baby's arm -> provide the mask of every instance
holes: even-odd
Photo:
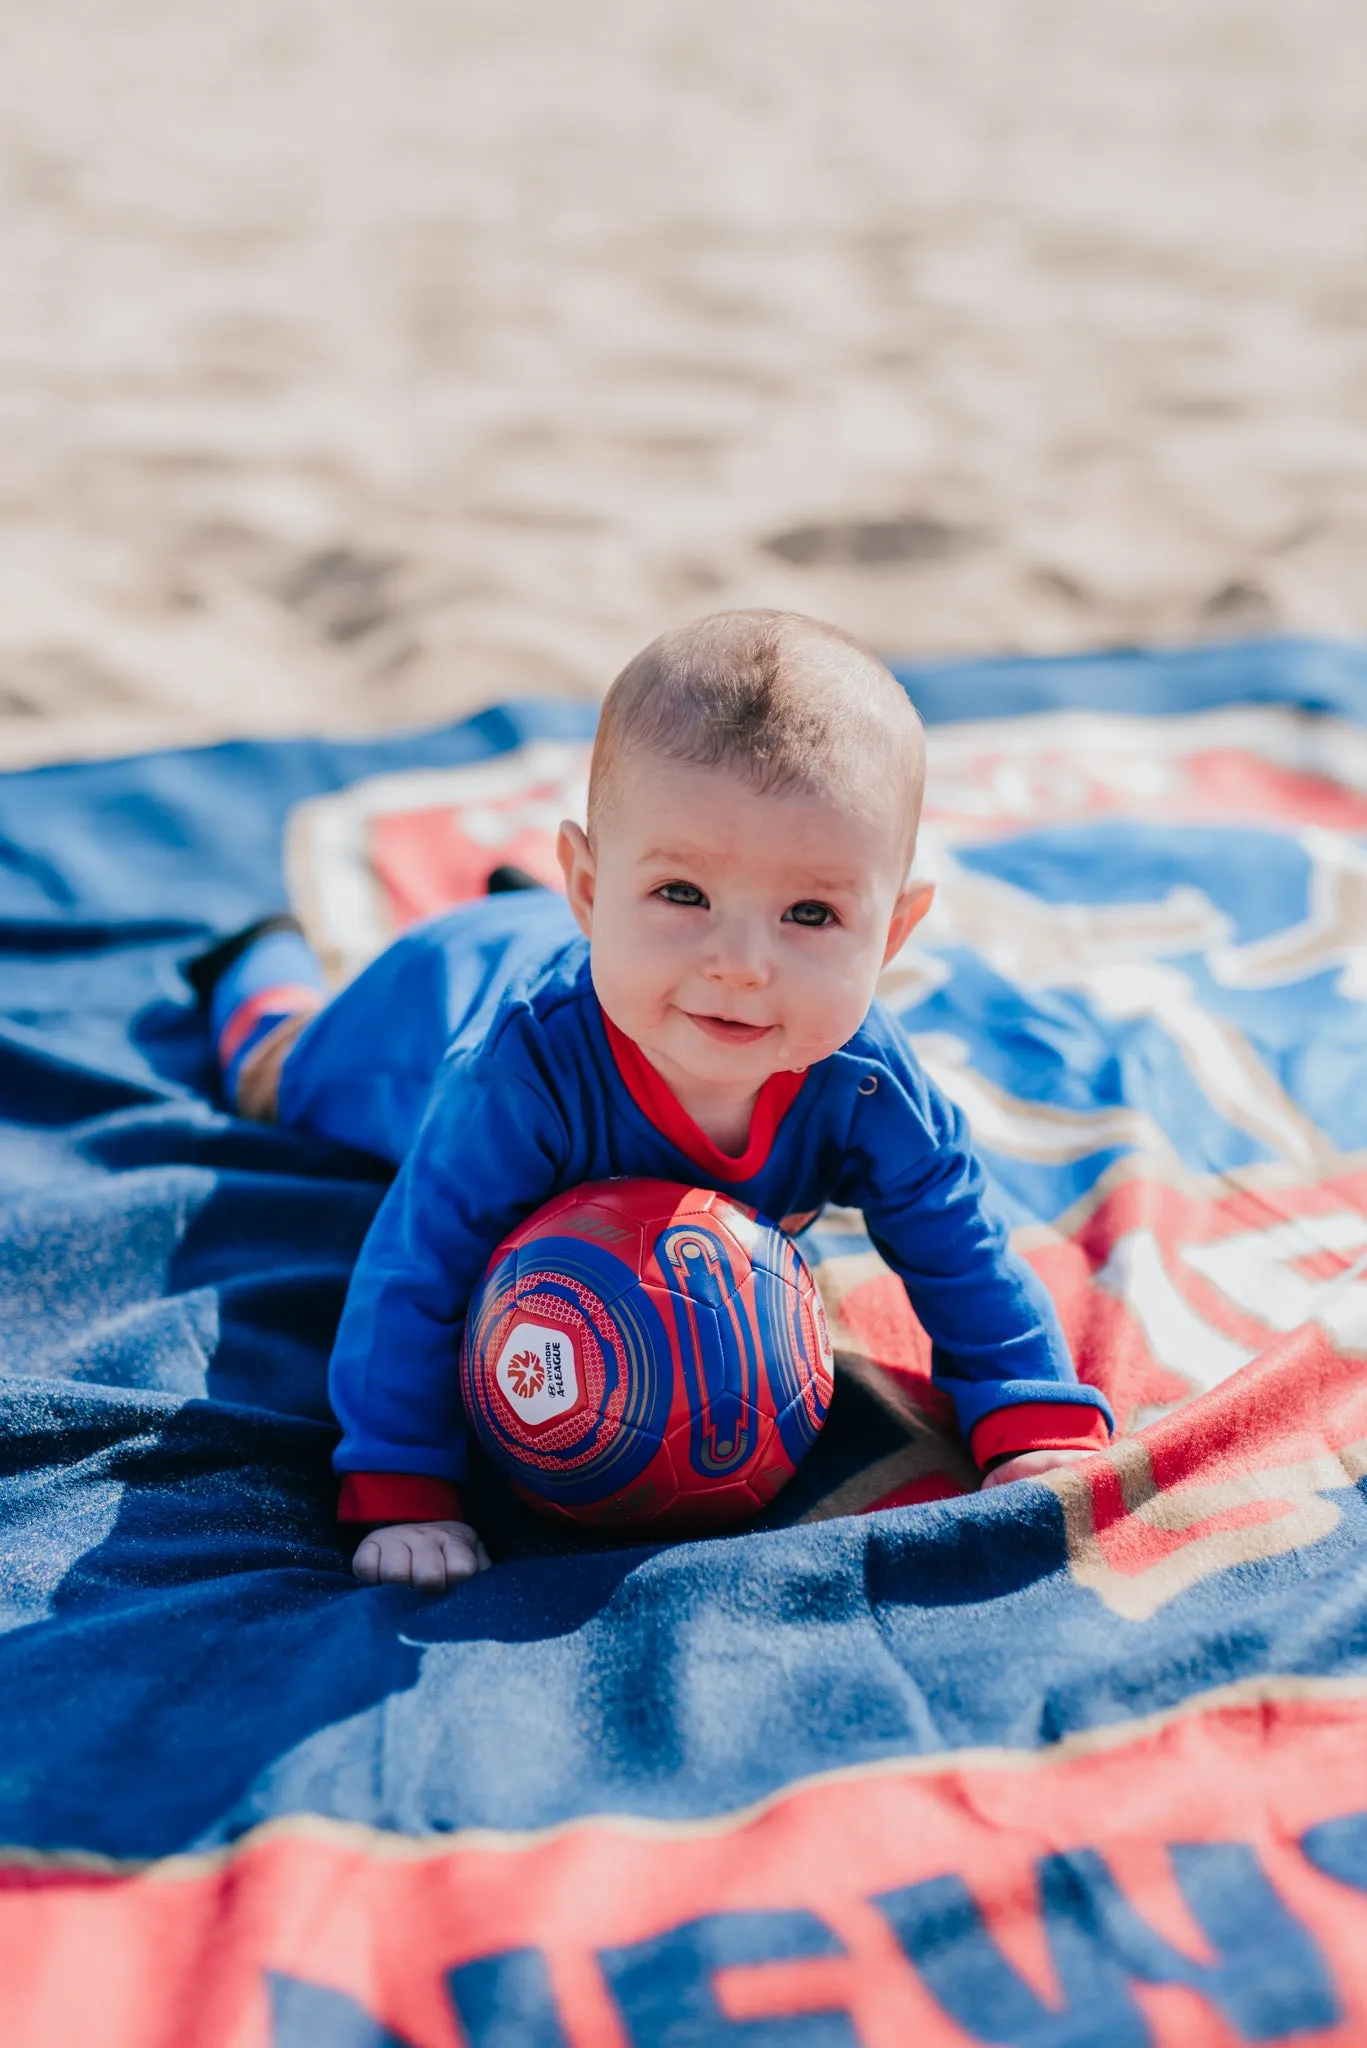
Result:
[[[842,1198],[863,1209],[874,1244],[903,1281],[916,1313],[932,1342],[934,1381],[950,1396],[975,1462],[992,1485],[1037,1474],[1104,1449],[1111,1432],[1110,1408],[1098,1390],[1079,1383],[1052,1300],[1033,1269],[1009,1246],[1005,1230],[984,1204],[984,1179],[961,1112],[931,1085],[912,1058],[894,1054],[876,1089],[865,1094],[857,1110],[852,1183]]]
[[[333,1460],[342,1481],[341,1520],[361,1525],[353,1568],[363,1583],[409,1583],[438,1592],[488,1563],[474,1530],[464,1521],[458,1488],[465,1472],[466,1432],[458,1393],[458,1354],[466,1307],[494,1248],[507,1231],[547,1200],[558,1185],[565,1150],[563,1125],[549,1098],[502,1060],[484,1055],[454,1059],[439,1071],[427,1117],[365,1240],[349,1288],[330,1365],[330,1396],[343,1434]]]

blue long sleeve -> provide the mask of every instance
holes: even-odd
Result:
[[[466,1306],[496,1243],[556,1191],[565,1160],[564,1128],[554,1106],[536,1085],[495,1057],[464,1055],[449,1059],[440,1071],[427,1116],[367,1235],[351,1282],[331,1361],[329,1393],[343,1433],[333,1462],[339,1471],[410,1473],[457,1481],[465,1474],[465,1427],[460,1413],[457,1362]]]
[[[840,1199],[862,1209],[874,1247],[904,1282],[913,1308],[932,1343],[933,1379],[950,1395],[966,1439],[989,1413],[1036,1403],[1099,1411],[1109,1424],[1110,1408],[1098,1390],[1080,1385],[1051,1297],[1029,1265],[1010,1247],[1004,1227],[986,1201],[985,1179],[961,1112],[931,1084],[908,1050],[885,1042],[857,1099]]]

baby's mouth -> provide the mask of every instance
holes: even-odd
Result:
[[[725,1043],[738,1044],[747,1044],[756,1042],[770,1033],[775,1027],[767,1024],[753,1024],[719,1016],[688,1012],[689,1019],[701,1030],[711,1037]]]

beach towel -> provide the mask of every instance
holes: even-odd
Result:
[[[613,1543],[540,1524],[484,1472],[472,1492],[496,1567],[442,1599],[355,1586],[336,1519],[325,1361],[351,1264],[386,1182],[381,1163],[230,1117],[182,967],[213,937],[290,903],[340,981],[415,917],[479,892],[499,861],[546,875],[554,824],[581,802],[591,711],[522,702],[440,731],[374,740],[247,743],[0,777],[0,2042],[67,2048],[926,2048],[1367,2041],[1367,665],[1362,647],[1274,641],[1227,648],[899,668],[929,727],[929,794],[917,865],[937,900],[883,986],[930,1073],[970,1116],[995,1202],[1057,1300],[1082,1376],[1105,1388],[1121,1425],[1112,1451],[1068,1472],[982,1494],[929,1379],[926,1341],[852,1213],[826,1212],[802,1238],[828,1305],[839,1370],[830,1420],[809,1461],[754,1529],[701,1543]]]

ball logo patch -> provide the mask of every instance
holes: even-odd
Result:
[[[495,1367],[495,1382],[523,1425],[537,1428],[561,1419],[575,1407],[579,1399],[579,1382],[573,1343],[565,1329],[519,1322],[505,1341]]]
[[[544,1388],[545,1375],[541,1360],[536,1353],[528,1351],[514,1355],[509,1364],[508,1374],[511,1391],[520,1399],[531,1399]]]

